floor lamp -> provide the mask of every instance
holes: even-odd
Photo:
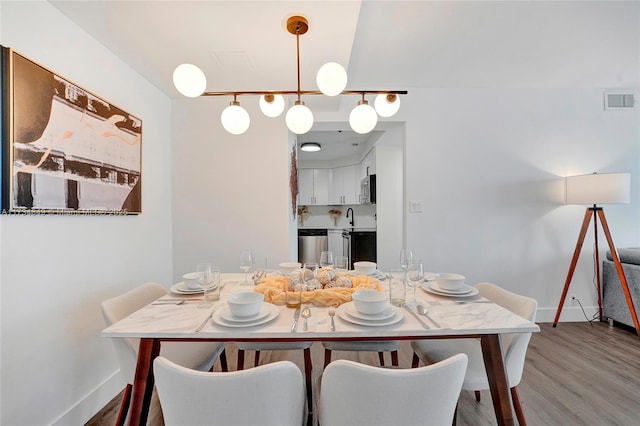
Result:
[[[589,175],[571,176],[566,178],[566,204],[585,204],[593,206],[586,209],[578,239],[553,324],[556,328],[563,307],[590,221],[593,217],[595,246],[595,259],[598,299],[599,318],[602,322],[602,294],[600,276],[600,267],[598,247],[598,221],[600,221],[627,303],[637,333],[640,337],[640,326],[623,269],[615,248],[602,207],[598,207],[599,204],[610,204],[615,203],[630,204],[630,173],[621,173],[599,174],[595,173]]]

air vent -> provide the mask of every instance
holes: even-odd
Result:
[[[636,103],[634,94],[627,92],[605,92],[605,110],[612,110],[633,109]]]

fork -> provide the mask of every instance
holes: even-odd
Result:
[[[331,331],[335,331],[336,329],[334,319],[336,312],[335,307],[330,305],[328,313],[330,317],[330,327]]]

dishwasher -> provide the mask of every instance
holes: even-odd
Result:
[[[303,263],[315,262],[319,264],[321,252],[328,250],[328,236],[327,229],[298,229],[298,262]]]

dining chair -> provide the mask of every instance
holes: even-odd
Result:
[[[416,368],[421,360],[426,364],[444,359],[455,353],[466,353],[470,359],[462,389],[474,391],[476,400],[480,402],[480,390],[487,390],[489,386],[479,339],[444,339],[442,340],[430,340],[412,341],[411,344],[414,352],[412,365]],[[515,334],[502,334],[500,337],[503,356],[508,379],[508,383],[516,416],[520,425],[526,424],[516,387],[521,381],[528,346],[532,333],[517,333]],[[535,299],[516,294],[503,289],[496,285],[484,282],[476,285],[480,295],[530,321],[535,322],[537,303]]]
[[[160,354],[178,363],[187,367],[206,371],[212,368],[217,358],[220,357],[222,371],[227,371],[227,363],[224,348],[224,344],[208,342],[163,342]],[[105,300],[101,304],[101,309],[105,325],[109,326],[124,318],[157,299],[167,294],[167,290],[159,283],[150,282],[141,285],[121,295]],[[110,339],[113,343],[119,363],[121,375],[127,383],[117,419],[116,424],[120,425],[124,424],[129,407],[133,382],[136,368],[139,343],[139,339],[115,339]]]
[[[235,342],[238,349],[237,360],[237,369],[242,370],[244,366],[245,351],[251,350],[255,351],[254,358],[254,367],[259,366],[260,356],[260,352],[267,350],[273,351],[290,350],[303,350],[304,356],[305,381],[308,411],[312,413],[313,409],[312,380],[312,370],[311,347],[313,342],[309,341],[291,342],[257,342],[249,341],[247,342]]]
[[[354,351],[359,352],[363,351],[372,352],[378,352],[379,361],[381,366],[385,367],[384,352],[391,352],[391,366],[398,366],[398,352],[400,345],[399,341],[323,341],[322,344],[324,348],[324,367],[326,368],[332,360],[332,351]]]
[[[320,383],[318,415],[320,426],[347,425],[428,425],[451,425],[459,396],[467,365],[467,355],[458,354],[435,364],[415,369],[403,369],[385,368],[363,364],[348,360],[337,360],[328,365],[324,371]]]
[[[296,365],[289,361],[279,361],[245,370],[230,372],[202,372],[185,368],[159,355],[154,361],[154,372],[156,387],[166,426],[178,425],[182,426],[191,425],[291,425],[299,426],[303,424],[304,414],[304,395],[302,374]]]

